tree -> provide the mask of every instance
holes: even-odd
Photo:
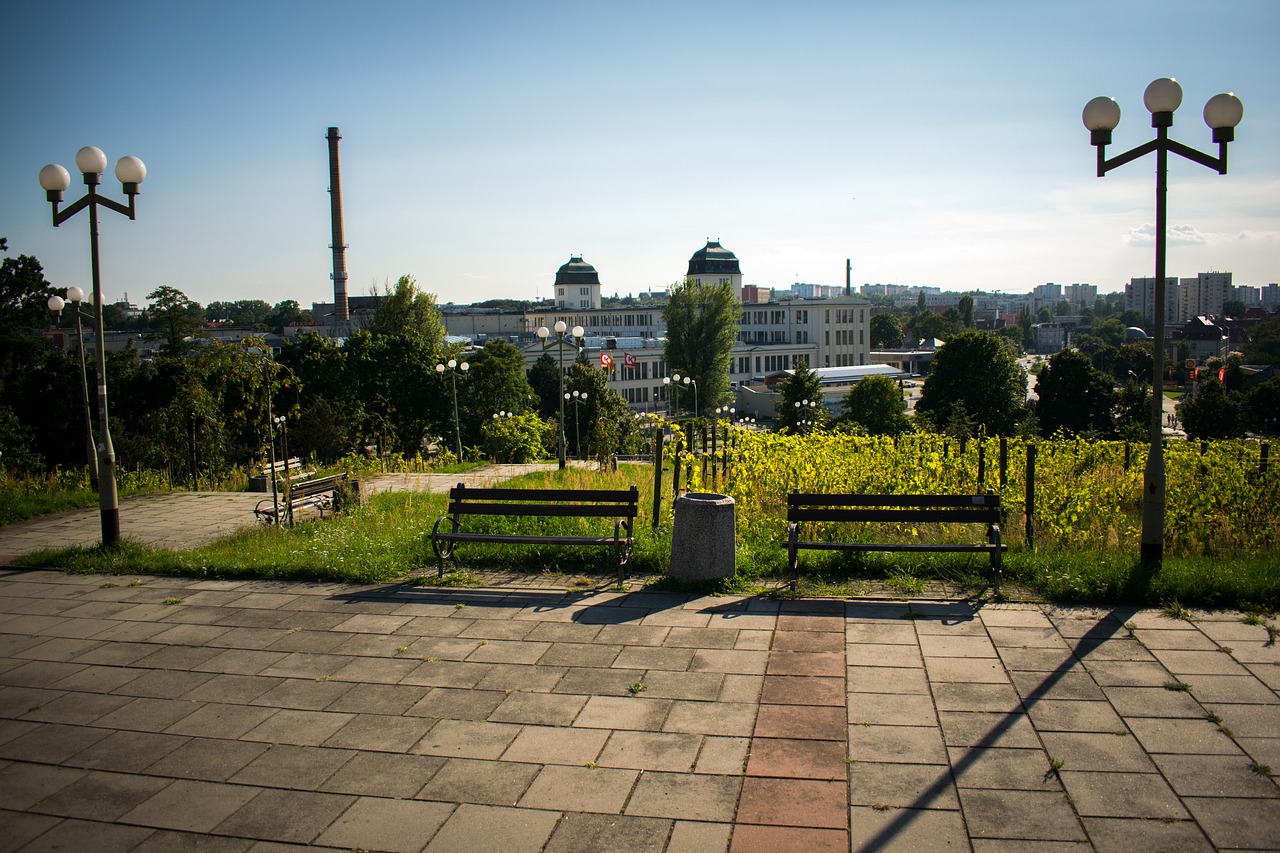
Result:
[[[1245,362],[1250,364],[1267,365],[1280,363],[1280,313],[1276,313],[1266,320],[1253,327],[1245,336],[1243,351]]]
[[[1020,309],[1018,315],[1018,324],[1022,332],[1023,338],[1022,342],[1024,351],[1032,349],[1035,343],[1034,336],[1032,329],[1034,321],[1032,314],[1028,305],[1023,305]]]
[[[1062,350],[1053,356],[1039,374],[1036,383],[1037,400],[1035,411],[1042,435],[1049,437],[1061,430],[1076,435],[1106,436],[1112,431],[1115,394],[1113,386],[1106,376],[1096,369],[1087,356],[1075,350]]]
[[[849,424],[860,428],[870,435],[899,435],[910,430],[910,421],[906,414],[902,391],[894,380],[886,376],[872,375],[856,383],[845,396],[843,403],[843,411],[839,419],[840,424]]]
[[[443,349],[445,330],[441,313],[437,307],[435,295],[421,291],[412,277],[405,275],[398,280],[394,289],[385,293],[375,312],[367,330],[374,334],[390,336],[413,336],[419,338],[429,351],[439,351]]]
[[[271,305],[263,300],[238,300],[233,302],[223,301],[214,301],[205,306],[205,315],[211,322],[225,320],[236,326],[258,327],[265,326],[265,320],[272,310]]]
[[[1240,318],[1245,316],[1247,307],[1243,301],[1237,300],[1225,300],[1222,307],[1221,316],[1229,318]]]
[[[1036,319],[1038,323],[1050,323],[1053,319],[1053,314],[1049,307],[1046,306],[1039,309],[1039,310],[1036,314]]]
[[[498,463],[522,464],[534,461],[541,457],[544,451],[542,439],[547,424],[532,411],[496,418],[492,417],[482,425],[481,432],[484,452]]]
[[[1092,326],[1092,334],[1111,347],[1118,348],[1126,343],[1125,328],[1119,320],[1112,318],[1108,318],[1099,321]]]
[[[926,380],[916,411],[927,415],[936,424],[946,424],[956,404],[963,401],[965,413],[990,434],[1007,435],[1012,434],[1026,410],[1026,375],[1008,349],[994,336],[984,332],[972,331],[960,334],[946,343],[935,355],[931,374]]]
[[[975,325],[974,314],[974,300],[971,294],[965,294],[960,297],[957,308],[960,318],[961,325],[966,329],[973,329]]]
[[[537,411],[542,419],[558,418],[559,409],[560,383],[559,369],[557,359],[548,352],[543,352],[528,371],[527,380],[537,398]]]
[[[193,344],[192,338],[198,336],[204,327],[204,312],[199,304],[189,299],[181,290],[168,286],[159,286],[146,297],[151,303],[147,310],[151,327],[157,331],[156,337],[163,341],[162,350],[166,355],[179,355],[190,350]]]
[[[306,323],[311,321],[311,310],[301,310],[296,300],[283,300],[275,305],[274,307],[262,321],[265,326],[278,334],[282,334],[285,327],[294,323]]]
[[[25,254],[15,258],[5,258],[0,265],[0,334],[7,338],[16,333],[28,334],[46,328],[52,319],[47,306],[47,299],[57,293],[51,284],[44,278],[42,266],[36,258]],[[5,241],[0,237],[0,252],[5,249]],[[92,302],[91,293],[87,299]]]
[[[777,405],[774,422],[774,429],[779,431],[802,432],[800,421],[813,421],[817,427],[821,427],[826,419],[826,410],[820,380],[817,374],[809,368],[807,361],[801,360],[792,374],[780,384],[780,400]]]
[[[903,328],[901,320],[896,313],[889,312],[873,315],[870,322],[870,348],[875,349],[889,349],[898,348],[903,345]]]
[[[1245,395],[1245,411],[1246,423],[1252,431],[1270,436],[1275,435],[1280,426],[1280,378],[1272,378],[1251,388]]]
[[[1196,392],[1177,406],[1178,416],[1190,439],[1220,439],[1241,437],[1244,433],[1244,402],[1239,392],[1230,392],[1215,377],[1199,382]]]
[[[583,455],[603,461],[613,454],[631,452],[640,441],[640,431],[635,418],[625,399],[609,386],[608,374],[589,363],[583,354],[569,369],[565,385],[566,393],[576,392],[587,394],[587,401],[580,407],[576,428],[581,434]],[[567,447],[575,447],[578,438],[574,433],[574,413],[571,405],[566,408],[566,431]]]
[[[1152,353],[1149,339],[1123,345],[1115,353],[1111,362],[1111,374],[1117,380],[1123,382],[1131,380],[1138,381],[1144,381],[1150,385],[1152,362]]]
[[[1008,342],[1014,353],[1015,357],[1020,357],[1025,353],[1024,342],[1024,335],[1022,329],[1016,325],[1007,325],[996,330],[994,334],[998,337]]]
[[[728,283],[713,284],[687,279],[670,287],[668,302],[661,312],[667,327],[664,355],[667,365],[674,371],[691,377],[697,383],[699,408],[704,411],[714,409],[728,399],[732,349],[737,337],[741,307],[735,299],[732,288]]]
[[[481,428],[491,420],[493,414],[501,411],[523,412],[535,407],[532,400],[534,393],[526,378],[523,353],[507,341],[497,338],[468,356],[469,365],[466,393],[459,395],[460,418],[464,443],[469,446],[482,444]]]

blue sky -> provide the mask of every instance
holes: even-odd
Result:
[[[1095,94],[1115,96],[1123,112],[1111,154],[1152,137],[1141,93],[1153,78],[1174,75],[1185,88],[1172,136],[1203,151],[1213,148],[1199,112],[1212,94],[1234,90],[1246,107],[1226,177],[1174,157],[1169,173],[1170,275],[1229,269],[1239,285],[1280,281],[1280,72],[1280,1],[1078,0],[933,0],[814,2],[346,2],[42,2],[9,4],[0,31],[7,123],[0,137],[0,229],[12,254],[35,254],[56,286],[89,285],[86,215],[53,229],[36,173],[49,161],[73,171],[72,201],[82,188],[73,160],[82,144],[143,158],[148,168],[136,223],[110,213],[102,221],[102,271],[107,297],[140,301],[158,285],[175,286],[199,302],[242,299],[326,301],[332,297],[326,128],[340,127],[349,291],[359,296],[409,273],[444,302],[549,296],[555,270],[575,253],[597,266],[606,292],[636,293],[681,279],[690,255],[712,237],[739,255],[746,282],[781,288],[798,281],[843,285],[845,258],[853,259],[853,281],[1023,292],[1043,282],[1089,282],[1108,292],[1152,271],[1154,156],[1098,177],[1080,109]],[[120,198],[110,166],[103,190]]]

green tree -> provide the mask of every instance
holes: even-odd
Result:
[[[289,299],[277,303],[262,321],[267,328],[279,334],[283,334],[284,328],[292,323],[308,323],[312,320],[310,310],[301,310],[297,301]]]
[[[906,414],[903,396],[897,382],[886,376],[872,375],[856,383],[845,396],[839,423],[855,426],[871,435],[900,435],[910,430],[910,421]]]
[[[960,334],[946,343],[935,356],[931,373],[926,380],[921,397],[916,406],[917,412],[927,415],[934,424],[947,424],[955,404],[962,402],[968,415],[989,434],[1011,435],[1026,412],[1026,381],[1024,372],[1005,345],[994,336],[984,332],[971,331]]]
[[[1034,319],[1028,305],[1023,305],[1020,309],[1018,315],[1018,325],[1022,332],[1023,339],[1022,342],[1024,351],[1030,351],[1035,345],[1033,330]]]
[[[1246,363],[1258,365],[1268,365],[1280,363],[1280,313],[1276,313],[1266,320],[1253,327],[1245,336],[1243,355]]]
[[[613,454],[632,452],[640,440],[640,431],[633,413],[624,398],[610,387],[608,374],[588,363],[585,356],[580,356],[568,371],[565,387],[567,393],[578,392],[587,394],[587,401],[579,407],[576,429],[581,432],[582,454],[603,461]],[[573,449],[576,444],[574,407],[570,404],[566,408],[566,447]]]
[[[1111,381],[1094,367],[1088,356],[1074,350],[1062,350],[1050,358],[1048,363],[1039,373],[1036,382],[1037,401],[1034,409],[1043,436],[1051,436],[1061,430],[1071,434],[1103,437],[1109,435],[1113,426],[1113,410],[1115,406],[1115,393]]]
[[[1149,340],[1143,340],[1123,345],[1116,351],[1111,363],[1111,375],[1120,382],[1135,381],[1150,383],[1152,363],[1152,352]]]
[[[15,258],[5,258],[0,264],[0,333],[7,342],[16,333],[29,334],[47,328],[52,318],[47,306],[49,296],[62,295],[44,278],[42,266],[36,258],[24,254]],[[5,238],[0,238],[0,251],[4,251],[6,246]],[[93,298],[90,294],[87,301],[91,304]]]
[[[892,312],[873,315],[870,322],[870,347],[875,350],[900,348],[903,344],[903,328],[901,320],[898,315]]]
[[[537,410],[541,418],[546,419],[558,418],[559,410],[560,385],[559,366],[556,358],[548,351],[542,353],[529,370],[527,376],[528,383],[537,397]]]
[[[1228,391],[1215,377],[1199,382],[1196,392],[1177,406],[1178,416],[1190,438],[1206,440],[1243,437],[1245,408],[1241,393]]]
[[[1247,307],[1243,301],[1237,300],[1225,300],[1222,307],[1221,316],[1229,318],[1240,318],[1244,317],[1247,310]]]
[[[957,308],[960,318],[961,325],[966,329],[972,329],[975,327],[974,312],[974,300],[971,294],[965,294],[960,297]]]
[[[191,350],[196,345],[194,340],[204,329],[204,312],[199,304],[189,299],[181,290],[168,286],[159,286],[146,297],[151,303],[146,311],[151,328],[156,330],[156,338],[162,342],[161,350],[166,355],[179,355]]]
[[[741,307],[734,298],[732,287],[728,284],[699,284],[695,279],[687,279],[670,287],[668,302],[661,312],[667,329],[663,355],[670,370],[693,377],[698,389],[697,403],[701,411],[713,410],[728,399],[732,349],[737,337]]]
[[[486,454],[499,463],[521,464],[535,461],[542,456],[544,451],[542,437],[546,428],[546,423],[533,412],[524,412],[517,414],[489,419],[481,428],[482,445]]]
[[[265,320],[272,310],[271,304],[263,300],[238,300],[233,302],[223,301],[214,301],[205,306],[205,315],[211,321],[225,320],[235,326],[258,327],[265,327]]]
[[[779,390],[780,397],[774,419],[774,429],[778,431],[802,432],[800,421],[813,421],[819,429],[825,424],[827,413],[819,377],[809,366],[806,360],[801,360],[791,375],[780,383]]]
[[[393,290],[388,290],[376,310],[368,327],[368,331],[374,334],[388,336],[411,336],[420,340],[427,350],[435,352],[443,349],[445,330],[442,316],[436,304],[436,295],[421,291],[412,277],[405,275],[398,280]]]
[[[1024,342],[1024,335],[1022,330],[1019,326],[1013,325],[1007,325],[996,330],[993,334],[1009,343],[1016,357],[1020,357],[1025,353]]]
[[[502,339],[494,339],[468,356],[469,367],[466,394],[459,393],[459,404],[464,444],[469,446],[482,444],[481,429],[491,420],[493,414],[501,411],[522,412],[530,410],[534,393],[525,376],[524,355],[517,347]]]
[[[1092,334],[1110,347],[1118,348],[1126,344],[1125,327],[1118,319],[1108,318],[1094,323],[1092,327]]]
[[[1250,429],[1260,434],[1274,436],[1280,428],[1280,378],[1272,378],[1253,387],[1245,394],[1245,412],[1246,422]]]
[[[944,316],[925,311],[919,312],[913,316],[910,327],[912,336],[918,340],[923,341],[933,339],[947,341],[959,333],[959,325]]]

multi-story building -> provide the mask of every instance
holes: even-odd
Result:
[[[1270,283],[1260,288],[1260,304],[1264,307],[1275,307],[1280,306],[1280,284],[1274,283]]]
[[[1097,285],[1074,283],[1063,287],[1063,298],[1070,303],[1073,309],[1082,303],[1086,306],[1092,308],[1097,299]]]
[[[1179,304],[1178,319],[1183,321],[1202,316],[1221,316],[1225,300],[1232,299],[1232,273],[1215,272],[1199,273],[1195,278],[1182,278],[1179,283]]]
[[[1246,308],[1259,307],[1262,305],[1261,299],[1262,293],[1260,288],[1246,285],[1232,287],[1232,294],[1231,298],[1242,303]]]
[[[1125,290],[1125,311],[1136,311],[1147,324],[1155,321],[1155,301],[1156,279],[1152,277],[1131,279]],[[1179,315],[1179,286],[1177,277],[1166,277],[1164,289],[1164,323],[1176,322]]]

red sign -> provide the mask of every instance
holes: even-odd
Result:
[[[602,352],[600,355],[600,359],[601,367],[606,369],[612,367],[613,363],[613,359],[609,354]]]
[[[633,367],[637,366],[637,360],[635,356],[629,353],[624,353],[624,367]]]

